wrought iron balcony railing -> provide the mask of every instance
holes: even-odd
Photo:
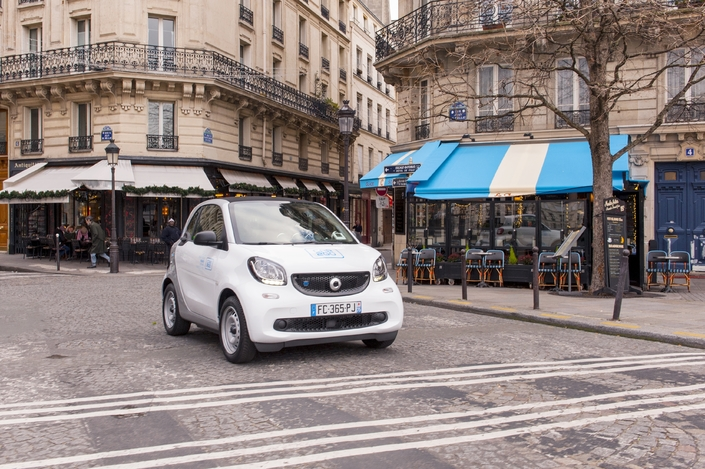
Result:
[[[20,5],[32,3],[43,3],[43,0],[19,0],[18,4]]]
[[[309,48],[305,44],[301,43],[299,45],[299,55],[307,59],[309,58]]]
[[[325,6],[321,5],[321,16],[327,20],[329,19],[329,10]]]
[[[284,34],[283,30],[282,30],[276,26],[273,26],[273,30],[272,35],[273,39],[282,44],[284,43]]]
[[[378,127],[377,130],[377,135],[380,136],[382,135],[382,129]]]
[[[669,111],[666,116],[666,122],[672,123],[675,122],[688,122],[705,121],[705,102],[688,103],[683,102],[681,103],[676,103]]]
[[[7,155],[8,152],[7,147],[7,142],[5,141],[0,141],[0,155]]]
[[[340,79],[343,81],[347,81],[347,72],[346,70],[341,68],[340,71]]]
[[[572,121],[577,123],[583,126],[589,125],[590,121],[590,110],[575,110],[573,111],[563,111]],[[565,128],[569,127],[568,123],[563,119],[556,115],[555,118],[555,129]]]
[[[424,123],[415,127],[415,140],[421,140],[428,139],[430,136],[430,123]]]
[[[22,155],[33,154],[39,154],[43,153],[43,139],[31,139],[27,140],[20,140],[20,152]]]
[[[342,164],[339,168],[339,177],[344,177],[345,175],[345,168]]]
[[[487,116],[482,118],[476,122],[475,128],[476,133],[486,133],[508,131],[514,131],[514,122],[515,116],[510,114],[509,115],[495,116]]]
[[[253,12],[243,4],[240,4],[240,14],[239,19],[251,25],[253,25]]]
[[[283,166],[283,153],[276,152],[272,152],[272,162],[273,166]]]
[[[373,127],[371,123],[368,123],[367,128],[368,132],[372,132]]]
[[[252,159],[252,147],[250,146],[239,145],[238,148],[238,156],[240,160],[247,161],[251,161]]]
[[[322,57],[322,62],[321,66],[323,70],[330,71],[330,62],[328,58]]]
[[[343,33],[345,34],[346,32],[346,24],[341,20],[339,20],[339,30]]]
[[[300,156],[299,160],[298,165],[299,170],[304,171],[308,171],[308,165],[309,161],[308,158],[301,158]]]
[[[321,166],[321,173],[324,174],[328,174],[330,170],[330,164],[328,163],[323,163],[322,161]]]
[[[178,136],[168,135],[147,135],[147,150],[171,150],[175,151],[178,150]]]
[[[63,75],[85,74],[110,71],[170,73],[183,77],[210,77],[309,115],[337,125],[337,116],[334,110],[323,101],[302,92],[271,77],[265,75],[230,58],[213,51],[176,48],[167,48],[115,42],[109,42],[75,47],[41,51],[41,55],[34,53],[0,57],[0,83],[23,81],[30,79],[48,78]]]
[[[87,136],[81,136],[69,137],[69,152],[71,153],[91,151],[93,148],[93,135]]]

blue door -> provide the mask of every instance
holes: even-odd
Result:
[[[671,251],[686,251],[690,253],[694,264],[705,264],[705,162],[691,163],[656,163],[656,191],[657,195],[656,216],[656,238],[659,249],[668,250],[668,241],[664,237],[669,227],[674,228],[677,239],[671,239]]]

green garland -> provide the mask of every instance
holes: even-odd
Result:
[[[261,193],[272,193],[276,191],[276,189],[272,187],[262,187],[250,184],[244,183],[236,183],[230,185],[230,189],[236,191],[252,192]]]
[[[297,188],[291,188],[287,187],[289,188],[284,188],[284,190],[283,191],[285,195],[294,195],[296,196],[303,195],[305,191],[303,189]]]
[[[309,190],[308,193],[313,196],[322,196],[326,194],[321,190]]]
[[[186,189],[183,189],[179,187],[162,185],[163,186],[149,186],[142,188],[137,188],[134,186],[128,185],[124,185],[122,190],[128,193],[138,195],[144,195],[148,193],[168,195],[175,194],[184,197],[190,195],[197,195],[203,197],[213,197],[217,192],[213,190],[205,190],[199,187],[190,187]]]
[[[0,199],[21,199],[36,200],[48,198],[55,198],[64,197],[68,195],[71,191],[67,190],[63,190],[51,191],[52,190],[38,192],[29,190],[26,190],[22,192],[16,191],[9,191],[0,192]]]

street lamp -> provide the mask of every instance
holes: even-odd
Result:
[[[340,131],[344,139],[344,174],[343,197],[343,222],[349,229],[350,225],[349,204],[349,152],[350,136],[353,132],[354,120],[356,111],[352,109],[348,106],[349,100],[343,100],[343,106],[338,112],[338,118]]]
[[[112,198],[111,203],[111,228],[110,251],[110,273],[119,273],[119,255],[117,239],[116,212],[115,203],[115,169],[118,164],[120,148],[115,144],[113,138],[105,149],[108,164],[111,169],[111,180],[112,184],[111,189]]]

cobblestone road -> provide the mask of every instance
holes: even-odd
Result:
[[[404,328],[394,345],[387,350],[371,350],[358,343],[304,347],[260,356],[245,366],[230,365],[222,356],[216,336],[194,328],[186,337],[168,337],[163,331],[160,315],[159,275],[87,277],[46,274],[3,274],[0,278],[0,446],[0,469],[39,467],[76,468],[119,466],[125,468],[170,467],[422,468],[705,467],[705,353],[699,350],[512,321],[408,304]]]

